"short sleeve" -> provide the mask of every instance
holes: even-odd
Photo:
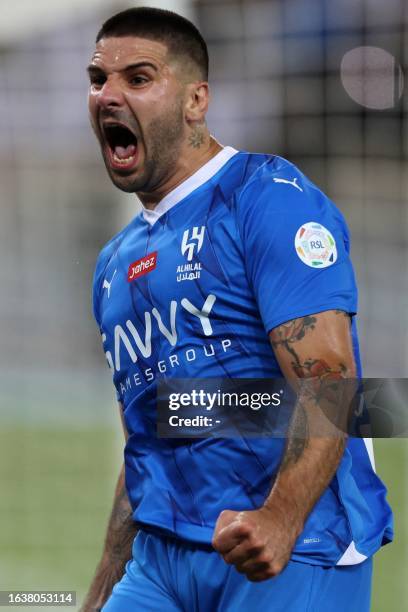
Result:
[[[357,292],[354,274],[349,254],[349,238],[347,226],[341,213],[331,201],[292,164],[280,157],[263,165],[237,197],[237,221],[242,240],[247,275],[255,295],[266,332],[291,319],[331,309],[340,309],[355,315],[357,308]]]
[[[100,304],[106,270],[109,263],[110,259],[117,249],[120,242],[121,233],[110,240],[103,248],[99,254],[96,263],[93,277],[92,300],[93,314],[100,330],[101,330],[101,317]]]
[[[99,256],[96,265],[93,278],[92,297],[92,305],[94,317],[100,331],[102,342],[104,341],[104,333],[102,327],[102,321],[100,305],[100,300],[102,285],[107,264],[105,253],[103,250]],[[115,385],[116,400],[121,401],[121,396]],[[107,365],[110,367],[109,363],[107,359]]]
[[[92,294],[92,308],[94,317],[99,329],[101,330],[100,304],[100,300],[102,281],[104,271],[106,267],[102,254],[100,254],[97,261],[95,268],[93,279]]]

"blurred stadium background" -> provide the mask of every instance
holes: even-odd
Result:
[[[121,433],[112,389],[90,307],[92,272],[99,248],[137,211],[134,198],[120,193],[109,182],[87,120],[85,68],[91,56],[95,34],[104,19],[121,9],[141,4],[177,10],[197,23],[209,44],[213,101],[208,125],[222,143],[253,151],[276,152],[292,160],[335,200],[348,219],[352,235],[354,260],[360,289],[359,323],[365,374],[374,377],[408,377],[408,357],[407,99],[406,85],[408,0],[180,0],[142,3],[108,0],[0,1],[0,269],[1,289],[0,312],[0,589],[74,589],[82,599],[98,559],[121,456]],[[408,513],[407,444],[406,440],[376,440],[378,471],[388,484],[396,515],[396,542],[377,555],[373,608],[375,612],[408,610]]]

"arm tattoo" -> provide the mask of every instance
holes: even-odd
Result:
[[[290,321],[274,329],[271,333],[272,344],[274,348],[282,346],[289,352],[293,359],[291,363],[294,372],[300,378],[323,377],[337,380],[345,375],[346,368],[343,364],[339,363],[339,369],[332,368],[322,359],[316,359],[308,358],[302,362],[293,345],[303,339],[308,331],[314,330],[316,321],[316,318],[312,316],[306,316],[301,318]],[[347,315],[344,311],[335,311]]]
[[[349,313],[343,310],[337,309],[334,310],[334,311],[336,315],[340,315],[343,316],[351,322],[352,317],[351,316]]]
[[[130,557],[131,550],[134,538],[136,534],[137,528],[132,516],[132,512],[124,485],[114,503],[109,524],[108,532],[106,538],[106,550],[112,560],[119,562],[127,561]]]
[[[309,358],[301,362],[294,350],[293,352],[296,357],[296,361],[293,361],[291,365],[294,371],[299,378],[314,378],[318,384],[323,378],[326,383],[330,380],[336,381],[342,378],[346,375],[347,369],[344,364],[340,363],[339,362],[338,367],[330,367],[324,359],[313,359]]]
[[[293,358],[292,365],[295,370],[301,367],[301,364],[297,353],[292,345],[303,339],[307,332],[314,329],[316,321],[316,318],[312,316],[306,316],[285,323],[272,330],[271,337],[272,346],[276,349],[277,347],[282,346],[290,353]]]
[[[132,511],[128,500],[123,477],[121,473],[115,493],[115,498],[108,526],[103,554],[80,612],[89,612],[101,609],[111,594],[114,584],[120,580],[124,573],[126,562],[131,558],[133,541],[137,531],[137,526],[132,517]]]
[[[310,441],[311,437],[317,434],[310,431],[309,420],[309,407],[313,406],[324,407],[333,418],[333,410],[336,418],[340,404],[338,381],[346,377],[348,368],[342,363],[332,367],[323,359],[301,358],[295,345],[315,329],[316,317],[312,316],[306,316],[288,322],[275,328],[271,333],[271,341],[274,349],[280,347],[286,350],[291,356],[291,367],[297,378],[304,381],[299,388],[299,393],[289,430],[287,443],[280,470],[282,472],[299,461]],[[348,313],[339,310],[335,313],[349,317]],[[311,427],[316,433],[316,425]]]
[[[294,464],[299,460],[308,444],[308,423],[306,413],[302,405],[299,403],[291,423],[290,430],[285,452],[282,461],[280,468],[281,473]]]

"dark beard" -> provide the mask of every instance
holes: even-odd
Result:
[[[145,155],[142,172],[135,178],[125,178],[111,177],[115,185],[120,189],[128,193],[149,193],[156,189],[171,173],[177,162],[183,138],[183,124],[184,120],[182,102],[181,98],[176,100],[172,109],[165,115],[151,122],[146,128],[144,143],[146,144]]]

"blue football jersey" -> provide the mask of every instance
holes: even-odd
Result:
[[[193,542],[210,543],[216,521],[222,509],[247,510],[259,508],[267,497],[281,461],[286,441],[278,438],[243,438],[167,439],[156,436],[156,394],[158,377],[197,378],[270,378],[283,376],[269,342],[268,331],[291,319],[337,308],[353,314],[357,312],[357,291],[349,253],[349,235],[344,219],[332,202],[292,164],[277,156],[245,153],[226,147],[189,178],[166,196],[153,211],[145,210],[105,246],[98,259],[94,281],[94,312],[129,434],[125,450],[126,486],[136,522]],[[374,471],[371,441],[351,438],[336,474],[308,518],[291,556],[295,560],[324,565],[360,563],[392,538],[392,520],[384,486]],[[353,323],[353,339],[357,363],[359,367],[357,334]]]

